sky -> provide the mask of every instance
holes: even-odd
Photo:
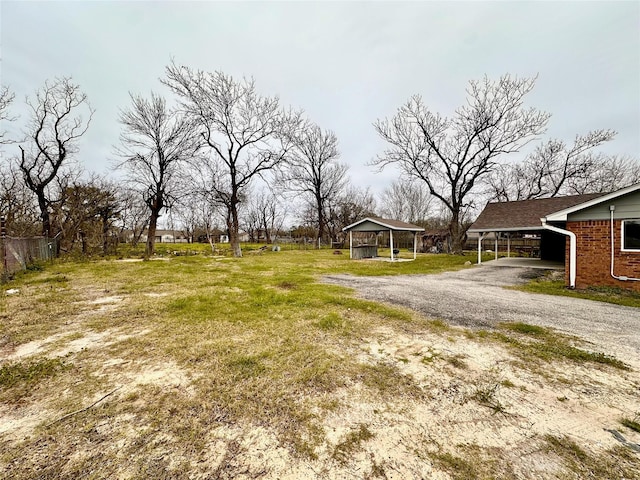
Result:
[[[118,110],[130,106],[129,92],[145,94],[154,91],[170,97],[170,92],[159,81],[172,57],[176,63],[211,72],[219,70],[238,78],[252,76],[261,95],[278,95],[283,104],[304,110],[307,117],[323,128],[334,130],[340,142],[341,160],[349,165],[352,183],[378,194],[398,177],[396,171],[388,169],[378,173],[369,163],[386,148],[372,126],[374,120],[392,116],[412,94],[420,94],[428,108],[449,117],[465,101],[467,82],[487,76],[497,80],[501,75],[538,76],[535,88],[528,96],[526,104],[552,113],[545,139],[558,138],[570,142],[576,135],[600,128],[616,129],[618,137],[603,148],[603,152],[640,157],[640,2],[587,1],[561,2],[217,2],[103,1],[61,2],[0,1],[0,80],[17,94],[13,112],[22,116],[13,126],[25,120],[23,101],[50,78],[69,75],[87,94],[95,113],[89,130],[81,141],[78,159],[87,171],[109,174],[120,131]],[[519,160],[525,153],[512,156],[509,161]]]

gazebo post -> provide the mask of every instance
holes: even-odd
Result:
[[[478,235],[478,265],[482,264],[482,241],[484,237],[484,233],[483,232],[479,232]]]
[[[498,260],[498,238],[499,232],[494,232],[495,238],[495,260]]]
[[[390,243],[391,257],[391,261],[394,261],[394,257],[393,248],[394,248],[393,243],[393,230],[391,229],[389,230],[390,234]]]
[[[508,231],[507,236],[507,258],[510,258],[510,234]]]
[[[413,255],[414,261],[417,257],[417,232],[414,232],[414,257]]]

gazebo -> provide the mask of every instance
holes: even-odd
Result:
[[[424,228],[404,222],[376,217],[367,217],[343,228],[343,232],[349,232],[350,258],[354,259],[371,258],[377,257],[378,242],[377,238],[377,234],[388,231],[390,236],[390,255],[391,261],[395,261],[393,232],[411,232],[414,234],[413,249],[413,259],[416,260],[417,246],[417,236],[419,232],[425,232]],[[365,232],[376,233],[376,240],[375,244],[367,244],[354,246],[353,241],[353,232]]]

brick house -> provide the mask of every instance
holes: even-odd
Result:
[[[488,233],[515,232],[537,232],[541,235],[540,259],[564,261],[567,285],[573,288],[585,288],[591,286],[611,286],[640,291],[640,183],[611,193],[572,196],[510,202],[489,203],[468,231],[480,235],[479,250],[482,237]]]

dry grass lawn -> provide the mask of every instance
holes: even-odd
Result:
[[[464,267],[465,258],[425,254],[411,263],[353,262],[330,251],[269,251],[237,259],[221,256],[183,255],[145,262],[129,259],[58,263],[20,276],[3,288],[20,291],[0,298],[0,477],[16,479],[255,479],[361,479],[365,478],[434,479],[640,479],[640,403],[640,374],[611,356],[584,350],[579,341],[545,329],[515,323],[490,332],[471,332],[404,310],[357,299],[346,289],[317,282],[326,273],[406,274]]]

